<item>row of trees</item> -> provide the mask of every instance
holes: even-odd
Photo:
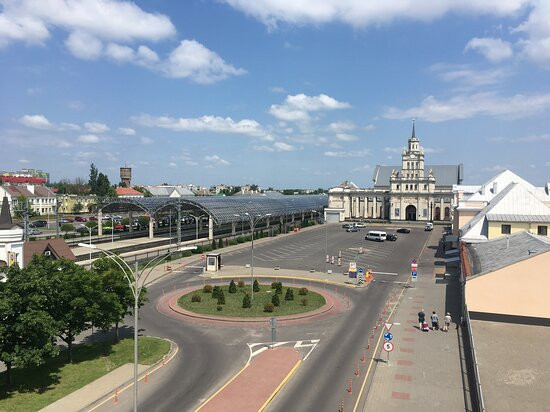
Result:
[[[6,366],[7,383],[11,384],[11,371],[13,367],[24,367],[42,364],[47,359],[58,354],[57,338],[61,339],[67,346],[68,361],[72,362],[72,350],[76,336],[93,326],[106,331],[115,325],[115,339],[118,340],[118,329],[125,316],[133,312],[134,299],[126,278],[116,263],[107,258],[96,260],[90,271],[67,260],[52,260],[42,256],[35,255],[30,263],[23,270],[14,265],[7,270],[7,281],[0,284],[0,359]],[[146,291],[144,287],[140,299],[140,307],[146,302]]]
[[[97,167],[92,163],[90,166],[89,182],[90,192],[95,195],[103,197],[107,196],[112,197],[116,196],[115,186],[111,186],[108,176],[98,171]]]

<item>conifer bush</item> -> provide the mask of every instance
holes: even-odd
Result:
[[[293,291],[291,288],[287,288],[287,290],[285,296],[285,300],[288,301],[292,301],[294,300],[294,296]]]
[[[243,302],[242,307],[245,308],[251,308],[251,300],[249,295],[247,294],[246,293],[243,299]]]
[[[253,287],[253,291],[255,292],[259,292],[260,290],[259,284],[257,280],[254,280]]]
[[[229,285],[228,292],[231,293],[235,293],[237,292],[237,288],[235,283],[233,279],[232,279]]]
[[[272,297],[271,303],[275,306],[279,306],[280,304],[280,300],[278,294],[274,294]]]

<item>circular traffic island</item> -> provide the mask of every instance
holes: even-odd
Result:
[[[241,282],[237,285],[233,282],[220,286],[205,285],[204,287],[182,295],[177,301],[178,306],[187,311],[203,315],[211,315],[217,317],[249,318],[274,317],[300,314],[316,310],[324,306],[327,302],[322,295],[305,288],[288,287],[279,282],[274,282],[270,285],[256,284],[253,300],[251,294],[251,285]]]

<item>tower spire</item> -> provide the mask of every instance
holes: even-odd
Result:
[[[411,139],[416,139],[415,132],[415,120],[413,117],[412,122],[412,132]]]
[[[0,228],[11,228],[12,224],[12,220],[10,212],[9,202],[7,197],[5,195],[2,202],[2,205],[0,215]]]

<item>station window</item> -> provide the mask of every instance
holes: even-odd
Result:
[[[424,190],[427,190],[428,186],[427,184],[424,184]]]
[[[502,226],[501,224],[501,234],[510,234],[511,232],[511,225],[507,224],[503,224]]]
[[[405,190],[408,190],[409,189],[409,185],[407,184],[405,188]]]
[[[400,185],[398,183],[396,186],[396,190],[399,190]]]
[[[537,231],[537,233],[538,235],[547,236],[547,226],[538,226]]]

